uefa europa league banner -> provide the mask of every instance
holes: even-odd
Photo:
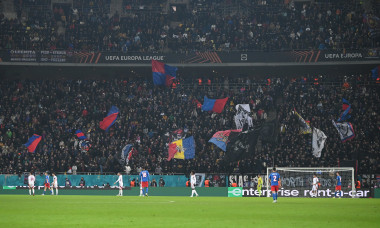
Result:
[[[95,64],[150,64],[152,60],[160,61],[171,64],[211,64],[234,63],[303,63],[328,62],[351,61],[363,61],[376,60],[380,59],[380,50],[376,49],[364,49],[362,50],[304,50],[300,51],[256,52],[214,52],[216,51],[204,52],[174,53],[151,53],[129,52],[106,52],[94,51],[90,52],[86,51],[60,50],[5,50],[0,52],[0,62],[57,63]]]

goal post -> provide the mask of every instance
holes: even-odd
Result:
[[[278,196],[305,197],[311,197],[313,176],[315,174],[318,178],[320,184],[318,188],[318,197],[332,197],[335,195],[336,177],[337,171],[341,177],[342,198],[355,198],[356,194],[355,187],[354,172],[354,168],[350,167],[328,167],[330,168],[322,167],[276,167],[276,171],[280,174],[281,183],[281,187],[278,192]],[[269,177],[273,170],[273,167],[268,167],[267,170],[266,181],[267,197],[270,197],[270,181]]]

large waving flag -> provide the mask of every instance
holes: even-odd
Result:
[[[310,128],[309,123],[308,123],[299,115],[295,108],[294,110],[294,114],[297,115],[299,121],[300,127],[300,134],[308,134],[312,133],[312,129]]]
[[[169,143],[168,159],[166,160],[170,161],[172,158],[179,159],[193,159],[195,155],[195,144],[193,136],[192,136],[185,139],[181,139],[173,142],[170,144]]]
[[[108,131],[110,127],[114,124],[118,116],[119,112],[118,108],[116,106],[112,106],[106,117],[100,123],[100,128],[106,131]]]
[[[324,147],[327,137],[324,133],[324,132],[316,128],[313,128],[312,139],[312,155],[313,153],[314,157],[318,157],[317,158],[321,157],[321,153]]]
[[[79,128],[78,131],[77,129],[75,133],[78,138],[79,139],[84,140],[88,139],[87,138],[84,134]]]
[[[217,113],[221,113],[223,110],[228,100],[228,97],[221,99],[210,99],[206,97],[208,96],[204,96],[204,103],[202,106],[202,110],[205,111],[212,111]]]
[[[345,142],[354,138],[355,136],[354,130],[352,124],[348,122],[339,123],[335,123],[333,119],[332,122],[334,126],[337,130],[339,134],[340,138],[342,142]]]
[[[40,141],[41,141],[42,137],[36,134],[33,134],[33,136],[29,138],[28,142],[25,144],[23,144],[27,147],[28,151],[29,152],[34,153],[35,150]]]
[[[244,156],[245,155],[250,155],[254,154],[256,145],[259,137],[261,134],[261,127],[258,128],[242,132],[235,136],[237,137],[232,137],[227,145],[225,156],[225,161],[227,162],[241,160]]]
[[[227,145],[230,141],[233,138],[237,136],[241,133],[242,130],[240,129],[236,130],[233,130],[219,131],[215,133],[209,141],[210,142],[214,144],[218,147],[224,151],[226,151],[227,147]]]
[[[154,85],[165,85],[169,87],[171,85],[172,85],[173,80],[176,78],[176,73],[178,69],[177,67],[170,66],[161,62],[154,60],[152,60],[152,69],[153,79]]]

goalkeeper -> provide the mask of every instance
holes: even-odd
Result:
[[[261,191],[263,183],[263,182],[262,178],[260,174],[258,174],[258,180],[257,189],[259,193],[259,197],[261,197]]]

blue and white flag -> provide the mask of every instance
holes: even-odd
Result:
[[[88,140],[81,140],[79,143],[79,145],[81,152],[85,153],[88,152],[92,145],[91,144]]]
[[[335,123],[335,122],[333,119],[332,122],[334,126],[337,130],[339,134],[340,138],[342,142],[345,142],[354,138],[355,136],[354,130],[352,124],[348,122],[339,123]]]
[[[128,164],[130,159],[132,156],[132,144],[127,144],[122,150],[121,155],[121,159],[122,161],[126,161],[127,165]]]

